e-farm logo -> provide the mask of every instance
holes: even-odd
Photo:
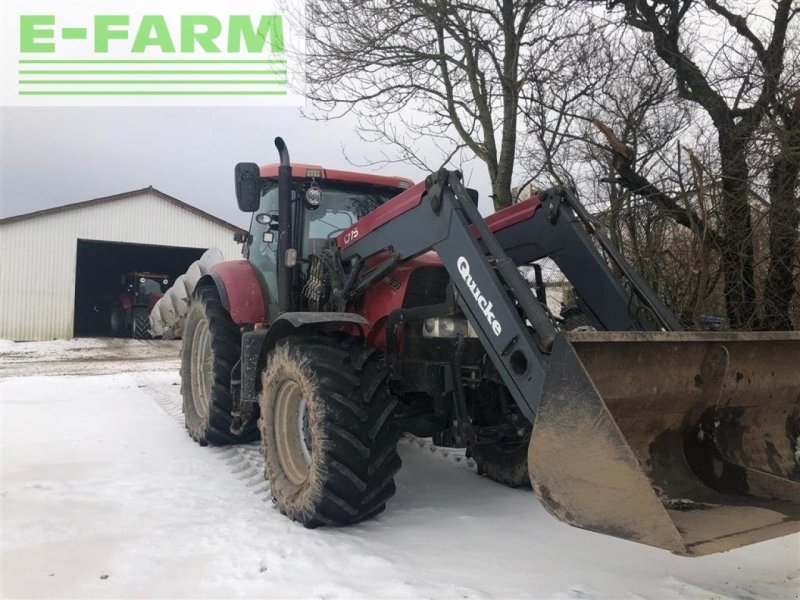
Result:
[[[201,1],[173,0],[169,2],[76,0],[68,2],[3,0],[1,32],[3,40],[3,104],[8,105],[176,105],[195,104],[210,105],[301,105],[303,87],[296,81],[302,56],[301,37],[293,31],[293,24],[301,23],[303,4],[263,0]]]

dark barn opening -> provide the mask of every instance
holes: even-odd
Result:
[[[81,337],[110,335],[109,308],[125,292],[124,279],[127,273],[146,272],[167,275],[170,286],[177,277],[185,273],[191,263],[200,258],[206,249],[86,240],[78,240],[75,285],[74,336]]]

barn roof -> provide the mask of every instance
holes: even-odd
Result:
[[[70,204],[0,219],[0,225],[8,224],[47,215],[51,215],[76,209],[89,207],[135,197],[147,193],[151,194],[176,206],[215,223],[232,231],[237,232],[243,231],[241,228],[197,208],[163,192],[151,186],[145,188]]]

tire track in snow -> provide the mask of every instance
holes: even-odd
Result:
[[[225,463],[234,477],[241,481],[265,502],[272,500],[268,481],[264,477],[262,456],[259,442],[232,446],[208,446],[208,451],[212,452]],[[141,389],[169,416],[183,428],[184,420],[180,390],[180,376],[175,373],[144,372],[131,374]],[[478,469],[474,460],[466,457],[464,449],[441,447],[434,444],[431,438],[422,438],[406,433],[400,437],[399,445],[412,451],[422,453],[453,468],[464,469],[474,472]]]
[[[264,502],[272,500],[268,481],[264,477],[264,467],[259,442],[230,446],[206,446],[206,450],[214,454],[225,463],[233,476],[239,480]],[[180,389],[180,378],[178,374],[146,373],[132,374],[139,388],[144,392],[171,418],[184,428],[184,419]]]

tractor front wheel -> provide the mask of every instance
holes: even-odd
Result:
[[[469,448],[469,453],[477,464],[479,473],[485,475],[496,482],[512,487],[531,487],[528,466],[528,453],[532,427],[523,418],[506,388],[501,384],[491,384],[486,387],[483,403],[485,408],[487,398],[505,396],[504,404],[510,408],[510,412],[506,413],[506,421],[509,416],[518,430],[517,438],[495,443],[477,444]],[[562,328],[566,331],[578,331],[595,330],[588,317],[575,306],[562,311],[561,315],[564,320]],[[488,406],[496,406],[496,402],[489,401]]]
[[[281,340],[271,354],[263,378],[263,390],[260,400],[262,448],[273,497],[284,514],[308,527],[324,525],[341,526],[357,523],[381,512],[395,491],[394,476],[402,465],[396,450],[398,436],[390,418],[397,401],[391,396],[386,385],[387,374],[375,349],[364,346],[356,337],[335,338],[328,336],[292,336]]]
[[[258,438],[258,429],[253,421],[238,435],[231,433],[233,401],[231,393],[231,373],[240,356],[241,334],[239,329],[223,306],[216,288],[207,286],[196,289],[193,296],[183,332],[181,358],[181,389],[186,428],[193,439],[202,445],[223,445],[253,441]]]
[[[527,466],[527,457],[530,438],[530,430],[526,435],[518,441],[502,444],[498,443],[476,444],[469,449],[470,455],[475,461],[478,467],[479,473],[485,475],[492,480],[512,488],[531,486]]]
[[[500,383],[484,382],[479,389],[467,393],[473,401],[473,418],[485,425],[494,425],[505,424],[509,430],[517,429],[517,434],[502,440],[492,441],[479,441],[468,448],[468,453],[476,462],[479,473],[497,482],[513,488],[531,486],[527,467],[528,449],[531,432],[531,427],[520,413],[506,387]]]

